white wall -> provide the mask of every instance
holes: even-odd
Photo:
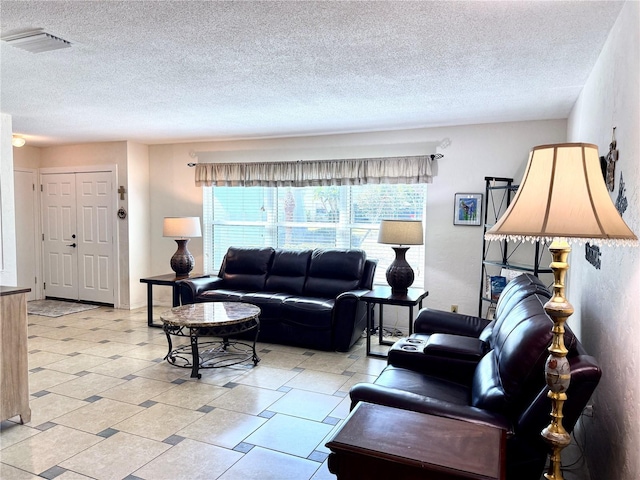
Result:
[[[0,213],[0,285],[9,286],[17,286],[17,263],[15,227],[14,189],[12,133],[12,116],[0,112]]]
[[[582,325],[582,341],[590,354],[597,358],[603,369],[603,378],[594,395],[594,417],[585,421],[587,457],[592,478],[615,478],[621,480],[637,480],[640,476],[640,315],[640,248],[601,247],[602,269],[598,270],[584,260],[584,251],[576,249],[571,256],[570,286],[569,299],[577,311],[568,323],[579,321]],[[640,231],[640,2],[628,0],[625,4],[581,95],[572,112],[568,124],[568,140],[596,143],[602,156],[608,152],[612,129],[615,125],[619,158],[616,169],[616,186],[611,195],[614,202],[618,194],[620,173],[624,176],[628,206],[622,217],[637,235]]]
[[[218,161],[262,161],[368,157],[426,154],[436,151],[445,155],[437,164],[437,176],[428,187],[425,246],[426,250],[426,289],[431,293],[424,304],[434,308],[449,309],[451,304],[458,304],[461,313],[477,314],[482,251],[482,227],[453,226],[453,201],[455,192],[484,192],[484,176],[500,176],[513,177],[519,181],[524,169],[530,148],[536,145],[565,141],[566,120],[554,120],[478,125],[341,135],[187,144],[157,145],[149,147],[151,195],[151,240],[152,274],[167,273],[169,260],[175,249],[175,244],[162,236],[162,220],[163,216],[184,215],[202,216],[202,190],[194,185],[194,170],[186,165],[194,161],[189,152],[210,152],[206,159]],[[196,270],[202,267],[202,239],[192,239],[188,247],[196,259]],[[395,318],[399,328],[408,326],[405,312],[399,312],[400,318],[385,314],[386,325],[392,326]],[[447,148],[438,147],[446,138]]]

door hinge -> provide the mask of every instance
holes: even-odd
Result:
[[[46,282],[44,282],[43,289],[46,290]]]
[[[32,184],[32,190],[35,191],[35,184]]]
[[[34,284],[37,285],[37,277],[35,277],[34,280]]]
[[[41,183],[40,187],[40,191],[43,192],[43,186]]]
[[[43,233],[42,235],[42,241],[44,241],[45,240],[44,235]]]

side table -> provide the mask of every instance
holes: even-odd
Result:
[[[413,334],[413,325],[414,317],[413,310],[416,305],[421,309],[424,298],[428,297],[428,292],[419,288],[413,287],[409,287],[406,295],[393,294],[390,286],[382,285],[377,285],[368,293],[359,298],[367,304],[367,321],[366,344],[366,352],[367,356],[386,358],[386,355],[371,352],[371,332],[373,328],[372,305],[379,304],[379,345],[392,345],[393,342],[383,341],[383,305],[392,305],[409,307],[409,335]]]
[[[460,480],[464,479],[487,480],[505,480],[506,432],[502,429],[480,424],[361,402],[352,411],[341,428],[326,445],[331,451],[328,460],[329,471],[337,476],[338,480],[377,480],[399,478],[410,480]]]
[[[197,278],[209,277],[210,275],[199,273],[181,276],[178,276],[174,273],[168,274],[144,278],[141,278],[139,282],[147,284],[147,322],[149,327],[162,328],[162,324],[153,323],[153,295],[152,293],[153,285],[170,286],[172,287],[172,307],[176,307],[180,305],[180,296],[179,285],[182,280]]]

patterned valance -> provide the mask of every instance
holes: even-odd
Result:
[[[290,186],[297,187],[314,186],[376,184],[380,183],[397,184],[432,183],[432,165],[434,155],[333,160],[251,163],[196,163],[195,180],[196,186],[260,186],[275,187]]]

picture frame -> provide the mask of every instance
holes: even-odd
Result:
[[[482,203],[483,195],[480,193],[456,193],[454,199],[454,218],[453,225],[481,226],[482,221]]]

